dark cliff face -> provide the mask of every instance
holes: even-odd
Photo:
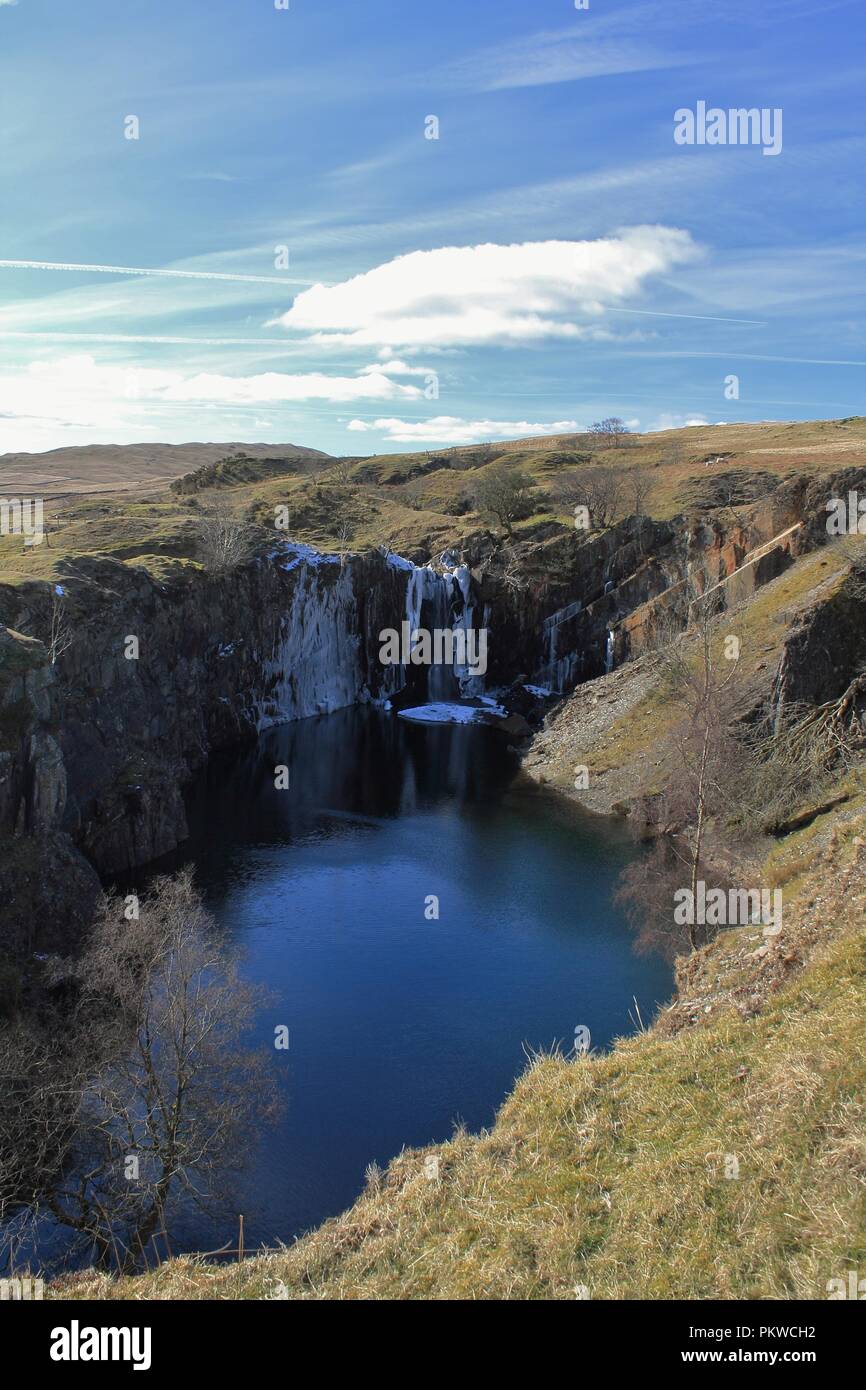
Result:
[[[628,611],[667,588],[679,571],[671,563],[671,549],[676,539],[676,525],[633,517],[595,536],[563,531],[525,549],[520,561],[519,585],[503,580],[494,562],[480,583],[481,600],[490,612],[490,684],[505,683],[520,672],[540,685],[562,693],[604,672],[608,632]]]
[[[375,553],[341,564],[265,560],[219,579],[188,568],[162,584],[147,572],[104,557],[78,560],[62,581],[64,611],[75,637],[53,668],[37,644],[27,644],[29,665],[6,691],[7,707],[17,711],[21,728],[10,732],[0,759],[0,833],[6,836],[59,831],[69,835],[101,873],[110,874],[142,864],[174,848],[187,835],[182,787],[211,751],[254,736],[259,728],[277,720],[304,716],[388,693],[397,673],[379,663],[379,630],[401,620],[405,611],[406,575]],[[53,599],[48,584],[0,589],[0,619],[10,628],[50,635]]]

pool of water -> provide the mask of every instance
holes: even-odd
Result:
[[[272,729],[250,753],[213,761],[190,797],[192,837],[174,863],[192,863],[208,906],[244,950],[246,974],[268,985],[275,996],[257,1021],[258,1040],[272,1049],[275,1026],[288,1026],[291,1048],[276,1059],[288,1105],[277,1128],[250,1135],[249,1165],[229,1205],[245,1215],[247,1247],[287,1240],[350,1205],[363,1186],[365,1167],[374,1160],[383,1165],[403,1148],[445,1140],[459,1120],[473,1130],[490,1124],[532,1049],[573,1046],[576,1026],[589,1027],[594,1048],[634,1029],[635,998],[645,1021],[672,990],[670,968],[658,959],[635,957],[625,920],[611,902],[615,879],[634,850],[617,826],[585,817],[514,780],[518,766],[502,735],[486,727],[417,725],[368,707]],[[194,1214],[176,1229],[174,1249],[214,1249],[236,1235],[236,1221]],[[289,768],[289,790],[274,787],[276,765]],[[438,920],[429,916],[433,897],[438,899]]]

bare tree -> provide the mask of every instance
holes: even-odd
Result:
[[[515,593],[527,590],[529,586],[529,581],[521,566],[518,554],[512,546],[505,546],[498,554],[492,555],[481,565],[480,570],[483,575],[501,584],[505,588]]]
[[[232,572],[248,561],[254,553],[257,534],[247,519],[234,513],[228,501],[223,498],[216,498],[203,507],[194,522],[198,545],[198,551],[204,568],[211,574],[222,575]]]
[[[47,1061],[43,1048],[23,1047],[14,1029],[0,1035],[0,1074],[15,1075],[17,1093],[3,1109],[0,1137],[0,1211],[16,1206],[51,1215],[55,1222],[75,1233],[102,1267],[133,1268],[157,1232],[168,1240],[174,1213],[184,1206],[210,1207],[224,1196],[228,1175],[240,1167],[252,1136],[275,1112],[275,1089],[263,1057],[247,1048],[243,1040],[263,995],[239,976],[237,963],[202,906],[188,874],[158,881],[132,921],[124,915],[123,900],[106,897],[79,971],[81,996],[61,1045],[55,1030]]]
[[[344,487],[351,485],[352,481],[352,469],[355,463],[354,459],[350,457],[340,457],[335,460],[328,471],[332,477],[333,482],[339,486]]]
[[[653,487],[652,481],[646,472],[639,467],[634,467],[626,475],[624,481],[624,489],[627,499],[627,504],[632,514],[642,518],[646,513],[646,506]]]
[[[674,892],[687,885],[696,903],[699,881],[719,880],[706,858],[706,837],[711,820],[731,812],[732,791],[746,755],[733,727],[738,699],[738,655],[726,656],[726,639],[714,621],[718,606],[712,601],[697,601],[693,630],[678,637],[657,654],[662,692],[681,713],[672,738],[673,753],[667,773],[665,790],[655,809],[658,828],[667,838],[658,841],[651,855],[632,864],[623,874],[618,895],[637,930],[640,944],[663,945],[674,951],[686,942],[694,950],[707,936],[697,922],[686,923],[684,934],[673,919]]]
[[[72,644],[75,639],[75,634],[67,609],[64,589],[55,583],[52,587],[52,599],[50,631],[48,645],[50,664],[55,665],[60,657]]]
[[[312,480],[315,490],[319,488],[321,474],[331,461],[326,457],[322,457],[315,455],[305,455],[299,461],[298,466],[300,471],[307,477]]]
[[[473,500],[478,513],[499,522],[510,539],[513,535],[513,523],[530,515],[533,509],[531,495],[533,483],[529,476],[503,462],[488,468],[475,486]]]
[[[553,488],[554,494],[563,505],[569,508],[580,506],[587,508],[591,529],[604,529],[614,524],[622,515],[623,475],[619,469],[605,466],[569,470],[556,480]]]
[[[65,587],[57,582],[51,584],[50,605],[47,621],[43,616],[42,609],[36,610],[33,618],[22,624],[21,630],[25,635],[35,637],[44,644],[48,653],[50,664],[54,667],[60,658],[72,645],[76,637],[76,632],[68,610]]]
[[[593,423],[589,430],[590,435],[594,436],[600,443],[618,447],[624,442],[624,437],[630,433],[629,428],[620,417],[608,417],[600,421]]]
[[[340,559],[341,568],[345,567],[346,560],[352,535],[353,528],[347,520],[343,520],[340,524],[337,533],[338,552]]]

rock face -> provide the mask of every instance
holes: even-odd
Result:
[[[267,725],[320,714],[359,702],[389,698],[410,681],[419,697],[428,698],[428,683],[450,679],[449,698],[461,693],[452,671],[382,664],[380,633],[404,624],[455,626],[472,620],[468,571],[424,568],[375,552],[340,560],[293,545],[225,577],[210,577],[182,565],[162,584],[148,572],[106,557],[89,557],[64,567],[61,600],[75,638],[52,667],[45,644],[2,631],[6,735],[0,748],[0,837],[65,833],[101,874],[114,874],[144,864],[175,848],[187,835],[182,787],[212,751],[252,738]],[[0,587],[0,618],[10,627],[50,635],[55,599],[48,584]]]
[[[147,572],[107,558],[76,561],[74,579],[63,580],[64,599],[75,638],[56,666],[29,671],[5,696],[24,709],[23,738],[9,746],[0,827],[4,834],[60,830],[70,835],[101,873],[116,873],[172,850],[187,834],[181,787],[212,750],[252,736],[267,723],[313,714],[384,693],[394,673],[382,668],[369,633],[378,620],[402,609],[406,578],[375,555],[346,566],[314,563],[294,557],[258,563],[234,575],[211,579],[189,568],[162,585]],[[47,633],[50,623],[48,585],[36,584],[0,591],[0,616],[11,626]]]
[[[531,673],[533,681],[563,694],[651,647],[662,627],[684,628],[688,623],[692,602],[712,593],[721,608],[732,607],[785,570],[797,556],[827,542],[827,501],[866,486],[866,469],[856,468],[812,479],[801,476],[782,484],[770,477],[767,496],[757,503],[658,522],[634,516],[597,535],[562,533],[521,549],[518,584],[504,582],[494,565],[479,559],[481,597],[492,615],[490,640],[492,684],[504,683],[518,670]]]
[[[866,469],[781,485],[758,505],[661,522],[636,516],[593,536],[546,523],[532,540],[515,545],[507,566],[493,537],[478,536],[459,559],[449,555],[421,568],[384,551],[349,557],[344,563],[291,543],[227,576],[210,576],[183,562],[167,568],[165,580],[112,558],[96,556],[58,562],[63,582],[0,586],[0,696],[0,893],[5,865],[20,857],[21,840],[65,836],[69,853],[84,856],[81,872],[111,875],[138,867],[177,847],[188,834],[182,789],[212,751],[254,737],[264,727],[371,699],[451,699],[510,684],[520,672],[534,684],[563,693],[643,652],[663,619],[684,627],[693,597],[718,588],[723,603],[737,601],[826,538],[826,500],[863,485]],[[464,669],[382,664],[381,634],[412,627],[488,631],[486,676]],[[802,635],[809,659],[795,662],[797,672],[817,668],[821,660],[819,635]],[[49,660],[59,604],[73,641]],[[780,699],[800,698],[784,687]]]

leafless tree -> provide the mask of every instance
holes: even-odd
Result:
[[[646,513],[647,503],[653,487],[652,481],[646,472],[638,466],[628,472],[624,479],[624,490],[629,510],[634,515],[642,518]]]
[[[347,520],[343,520],[338,527],[337,534],[338,552],[340,559],[341,568],[345,567],[346,559],[349,549],[353,529],[351,525]]]
[[[619,447],[624,441],[624,437],[630,433],[629,428],[620,417],[608,417],[600,421],[593,423],[589,430],[589,434],[595,438],[601,443]]]
[[[519,557],[514,547],[506,546],[499,552],[489,557],[480,567],[481,573],[514,593],[522,592],[528,589],[529,581],[521,566]]]
[[[234,513],[227,499],[215,498],[200,510],[194,521],[199,554],[205,570],[214,575],[222,575],[232,572],[248,561],[254,553],[256,542],[256,532],[247,519]]]
[[[48,647],[50,665],[55,665],[64,652],[69,649],[75,639],[75,632],[67,610],[65,595],[61,586],[54,584],[52,590],[51,620]]]
[[[605,466],[569,470],[557,479],[553,487],[554,495],[566,508],[586,507],[590,520],[591,530],[604,529],[614,524],[622,516],[623,476],[619,469]]]
[[[725,635],[715,620],[718,605],[710,600],[695,605],[693,627],[657,652],[661,690],[680,714],[672,735],[672,756],[667,770],[665,790],[654,809],[658,828],[667,837],[657,842],[650,856],[637,860],[623,874],[618,895],[637,930],[640,945],[664,945],[674,952],[686,943],[694,950],[706,938],[702,928],[693,922],[680,929],[674,921],[674,891],[687,886],[696,902],[698,880],[720,886],[717,873],[706,859],[706,836],[711,822],[730,813],[739,772],[746,754],[736,732],[739,662],[737,655],[727,658]]]
[[[355,460],[350,457],[340,457],[333,462],[329,470],[332,482],[341,487],[352,485],[352,470]]]
[[[323,458],[315,455],[305,455],[298,462],[299,470],[307,477],[312,480],[315,489],[319,489],[321,473],[328,467],[330,461],[327,457]]]
[[[513,535],[513,523],[530,515],[533,508],[531,493],[533,482],[529,476],[505,463],[489,467],[475,485],[473,498],[476,509],[481,515],[494,520],[503,528],[510,539]]]
[[[131,1269],[158,1232],[168,1240],[174,1213],[181,1206],[207,1207],[220,1201],[229,1174],[239,1168],[252,1137],[275,1112],[275,1088],[264,1058],[247,1047],[244,1038],[263,996],[240,977],[237,962],[201,904],[188,873],[157,881],[131,921],[124,914],[123,899],[106,897],[79,971],[80,998],[60,1043],[55,1029],[47,1060],[42,1048],[23,1046],[16,1028],[0,1033],[0,1076],[15,1077],[13,1096],[0,1106],[0,1213],[17,1207],[47,1214],[76,1235],[101,1266]]]
[[[22,624],[21,630],[28,636],[34,636],[45,644],[51,666],[56,665],[61,656],[71,647],[76,637],[76,631],[68,609],[65,590],[62,584],[53,581],[51,586],[50,605],[47,621],[44,617],[41,609],[36,611],[33,619]]]

